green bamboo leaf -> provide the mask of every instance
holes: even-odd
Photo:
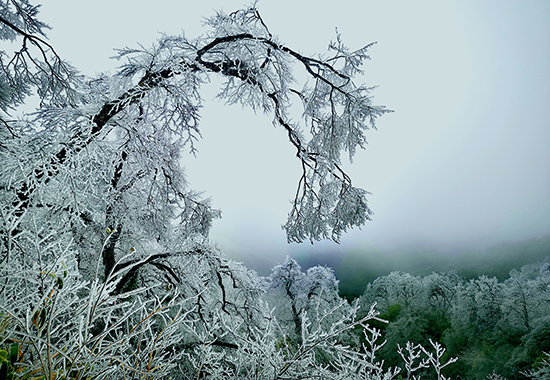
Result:
[[[8,361],[7,360],[8,354],[6,350],[0,350],[0,363],[4,363]]]
[[[11,346],[10,353],[10,361],[12,365],[16,362],[17,362],[19,350],[19,346],[17,343],[13,343]]]

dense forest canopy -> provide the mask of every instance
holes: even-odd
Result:
[[[351,303],[339,296],[338,281],[331,268],[316,266],[305,271],[290,257],[263,278],[241,264],[226,259],[207,237],[213,220],[221,214],[188,185],[179,158],[187,151],[193,153],[200,134],[201,87],[213,74],[225,78],[219,98],[270,114],[293,146],[301,173],[285,227],[289,243],[325,239],[339,240],[343,233],[370,220],[365,191],[354,186],[341,164],[343,153],[350,158],[366,144],[365,130],[375,127],[376,118],[390,111],[372,103],[371,88],[355,82],[370,45],[354,50],[347,48],[339,35],[330,43],[328,56],[307,57],[277,39],[262,19],[256,5],[227,14],[220,11],[206,21],[207,33],[200,37],[164,36],[151,48],[121,49],[119,57],[125,62],[116,73],[87,78],[61,58],[45,37],[48,26],[39,19],[39,6],[26,0],[8,0],[0,2],[0,38],[7,47],[0,51],[0,239],[0,375],[2,379],[107,379],[144,378],[341,379],[446,378],[459,372],[475,377],[466,366],[473,366],[472,354],[486,353],[497,335],[504,331],[509,361],[493,368],[513,378],[545,376],[549,362],[540,349],[546,347],[549,279],[547,263],[523,268],[504,283],[486,276],[468,282],[449,272],[420,278],[397,272],[370,283],[363,296]],[[15,111],[34,99],[40,101],[37,111],[22,119],[12,117]],[[288,116],[293,103],[303,106],[303,120],[297,123]],[[509,347],[520,341],[525,350],[518,353]]]

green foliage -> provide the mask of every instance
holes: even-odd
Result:
[[[376,279],[367,289],[361,299],[366,304],[375,300],[388,305],[381,315],[390,322],[384,329],[388,342],[380,351],[390,365],[397,365],[400,359],[392,348],[400,342],[409,341],[426,345],[429,339],[446,344],[448,357],[459,357],[458,361],[445,370],[447,376],[481,380],[494,373],[510,379],[521,379],[520,372],[531,369],[534,363],[544,358],[544,352],[550,351],[550,319],[546,316],[550,311],[550,280],[547,263],[527,265],[519,270],[512,271],[509,278],[504,281],[484,276],[467,280],[452,274],[433,274],[426,276],[409,277],[396,273]],[[406,297],[410,301],[406,303],[390,303],[394,300]]]
[[[407,342],[412,342],[427,347],[430,345],[430,340],[436,342],[441,342],[443,334],[450,326],[449,317],[439,310],[424,309],[412,311],[408,311],[401,313],[401,307],[390,307],[388,313],[393,319],[388,325],[385,334],[387,341],[386,345],[381,350],[381,354],[385,359],[388,366],[396,366],[400,365],[401,359],[397,352],[398,343]],[[452,353],[446,353],[445,358],[453,357]]]
[[[509,366],[513,368],[517,371],[525,371],[536,367],[537,363],[543,361],[546,352],[550,352],[550,317],[542,319],[534,329],[521,337],[519,345],[515,346],[510,357]]]
[[[21,372],[24,372],[24,368],[21,365],[23,355],[20,351],[20,345],[17,343],[5,343],[2,345],[0,345],[0,354],[0,380],[11,380],[16,378],[20,378]]]
[[[397,320],[401,313],[403,308],[400,304],[397,303],[389,306],[386,312],[380,314],[380,318],[384,320],[389,322],[393,322]],[[374,321],[373,326],[379,329],[383,332],[385,332],[389,324],[382,322],[378,321]]]

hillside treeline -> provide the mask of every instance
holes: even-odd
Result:
[[[370,282],[359,303],[367,307],[375,301],[383,319],[389,320],[388,324],[381,323],[377,325],[384,333],[388,343],[380,350],[387,366],[397,365],[400,360],[396,350],[398,342],[411,341],[426,345],[430,338],[442,343],[446,348],[448,357],[458,357],[458,361],[447,368],[447,375],[453,378],[459,375],[465,379],[483,379],[494,372],[508,379],[524,379],[520,373],[536,367],[544,361],[544,352],[550,352],[550,280],[549,263],[527,264],[519,270],[512,270],[507,279],[500,281],[495,277],[481,276],[468,280],[454,272],[434,273],[424,276],[415,276],[401,272],[394,272]]]

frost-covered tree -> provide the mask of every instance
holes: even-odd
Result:
[[[18,201],[15,217],[36,206],[42,192],[50,194],[71,182],[77,184],[71,194],[51,205],[71,214],[71,223],[89,226],[99,223],[114,232],[104,255],[105,266],[112,270],[114,251],[129,236],[141,232],[163,241],[168,220],[179,219],[179,226],[186,235],[206,233],[211,222],[218,214],[188,189],[179,167],[179,155],[184,147],[194,151],[193,143],[199,136],[200,85],[212,74],[222,75],[226,80],[219,97],[230,103],[238,103],[273,114],[273,122],[287,133],[303,171],[285,228],[289,241],[315,240],[329,238],[336,240],[348,229],[362,224],[371,217],[364,191],[353,186],[349,177],[341,168],[341,153],[346,150],[350,158],[365,144],[365,132],[386,109],[372,104],[369,88],[354,83],[353,78],[360,73],[360,65],[367,57],[367,47],[352,52],[344,46],[339,36],[330,46],[333,56],[306,57],[278,41],[266,27],[255,7],[229,14],[219,13],[206,21],[211,30],[205,35],[192,40],[182,36],[164,37],[150,49],[126,49],[119,52],[127,61],[113,77],[81,78],[57,56],[42,36],[45,25],[35,19],[37,8],[25,1],[7,3],[1,16],[4,38],[23,43],[21,50],[11,57],[3,51],[3,83],[12,90],[3,97],[5,110],[17,105],[34,89],[40,94],[43,104],[34,121],[18,128],[6,120],[3,127],[7,146],[34,146],[38,151],[16,151],[4,157],[8,162],[18,157],[29,157],[27,165],[20,165],[18,183],[14,178],[7,188]],[[290,121],[288,109],[293,102],[302,102],[304,109],[304,125]],[[300,65],[310,79],[299,88],[291,71],[295,65]],[[101,219],[90,209],[90,204],[103,209]],[[88,180],[80,181],[68,175],[77,171]],[[30,47],[36,48],[36,54],[31,56]],[[146,211],[138,205],[147,205]]]
[[[530,330],[534,322],[540,318],[547,316],[550,311],[550,279],[544,277],[549,268],[547,263],[526,265],[519,270],[511,270],[509,278],[503,283],[504,300],[502,309],[506,316],[507,323],[516,328],[526,331]]]
[[[420,305],[423,300],[423,289],[422,278],[414,276],[408,273],[400,272],[395,271],[386,276],[379,277],[369,284],[361,298],[361,302],[367,309],[372,302],[377,302],[383,312],[387,311],[391,306],[396,305],[407,308],[412,305]]]
[[[331,268],[320,266],[311,267],[304,273],[299,265],[294,259],[287,257],[284,263],[274,267],[270,276],[265,279],[265,288],[267,292],[267,299],[271,307],[275,307],[274,315],[289,326],[294,326],[293,331],[288,332],[293,339],[300,343],[303,339],[303,319],[307,316],[316,323],[323,322],[325,325],[334,322],[333,319],[338,317],[335,312],[331,317],[325,317],[323,321],[316,320],[317,315],[326,315],[331,309],[336,308],[341,312],[346,310],[347,303],[339,297],[338,282]]]
[[[226,260],[208,242],[208,230],[220,213],[188,185],[180,163],[183,151],[195,152],[194,142],[199,138],[200,86],[215,74],[226,79],[218,97],[229,103],[235,103],[271,114],[275,125],[288,135],[302,170],[285,229],[289,241],[338,239],[347,229],[364,224],[370,217],[364,190],[354,187],[340,164],[345,151],[351,158],[365,143],[365,132],[386,109],[372,104],[370,88],[355,83],[369,46],[353,51],[344,46],[339,35],[330,45],[330,56],[307,57],[273,37],[254,6],[228,14],[220,12],[206,21],[208,33],[193,40],[183,36],[163,36],[152,48],[122,49],[119,57],[125,62],[115,74],[86,78],[59,57],[45,36],[48,26],[38,19],[38,7],[27,0],[11,0],[0,2],[0,39],[9,46],[0,52],[0,240],[0,349],[2,370],[9,368],[18,376],[54,378],[161,378],[169,375],[181,377],[259,377],[282,378],[314,373],[337,378],[339,373],[318,365],[315,354],[320,350],[346,364],[346,371],[358,371],[366,365],[360,354],[352,354],[335,338],[377,316],[374,310],[364,318],[357,318],[356,309],[345,308],[328,327],[309,321],[327,319],[344,304],[329,310],[318,307],[313,315],[302,314],[302,342],[291,352],[275,344],[285,338],[262,298],[261,279],[241,265]],[[336,279],[319,276],[327,271],[306,273],[309,300],[337,292]],[[38,97],[40,105],[36,112],[20,120],[10,116],[32,96]],[[303,123],[291,120],[289,111],[293,102],[303,105]],[[308,82],[298,83],[293,71],[301,69]],[[9,346],[9,362],[3,353]]]
[[[119,52],[125,62],[115,75],[84,78],[58,56],[45,38],[46,25],[37,19],[38,7],[23,0],[4,2],[0,10],[1,38],[20,47],[15,53],[1,52],[1,158],[0,179],[2,223],[1,260],[11,265],[28,261],[33,239],[43,235],[66,245],[73,244],[80,273],[89,280],[95,277],[97,257],[101,258],[100,277],[105,280],[118,271],[128,268],[115,289],[117,293],[162,281],[166,286],[181,287],[185,295],[192,296],[207,284],[213,285],[211,298],[204,294],[196,298],[198,312],[203,319],[210,314],[207,305],[215,305],[225,312],[231,307],[230,291],[238,282],[225,261],[208,246],[207,237],[212,221],[221,214],[187,184],[181,165],[181,153],[187,149],[195,153],[194,143],[199,137],[200,86],[212,75],[221,75],[226,80],[219,94],[221,99],[273,114],[273,123],[287,134],[303,170],[285,228],[290,242],[328,238],[336,240],[349,228],[363,224],[370,216],[364,191],[352,186],[350,178],[341,168],[341,153],[345,151],[352,157],[357,148],[365,145],[365,132],[386,109],[372,105],[369,88],[353,82],[367,56],[367,47],[352,52],[344,46],[339,36],[330,46],[332,56],[307,57],[285,45],[272,35],[255,6],[229,14],[218,13],[205,22],[211,31],[195,39],[179,36],[165,36],[149,49],[124,49]],[[12,120],[8,114],[35,92],[42,104],[35,114],[25,120]],[[292,102],[303,103],[305,124],[294,123],[288,116]],[[300,87],[291,72],[300,68],[310,79]]]
[[[128,267],[132,267],[119,282],[116,292],[161,280],[171,287],[182,283],[181,263],[203,261],[198,266],[212,274],[203,276],[219,285],[224,311],[227,305],[225,283],[234,279],[210,249],[204,249],[211,223],[221,214],[187,184],[181,165],[181,153],[186,150],[195,153],[194,143],[199,137],[200,86],[214,74],[226,78],[218,97],[229,103],[238,103],[273,115],[273,123],[287,134],[303,170],[285,228],[289,241],[316,240],[326,238],[337,240],[349,228],[360,225],[370,218],[364,191],[353,186],[349,177],[341,168],[341,155],[345,150],[352,158],[357,148],[365,145],[365,132],[386,109],[372,104],[369,88],[353,82],[367,56],[367,47],[352,52],[343,45],[340,36],[330,44],[331,56],[307,57],[285,45],[270,33],[255,6],[228,14],[221,12],[205,21],[210,31],[194,40],[183,36],[165,36],[149,49],[122,49],[119,58],[126,61],[117,73],[90,78],[81,76],[58,56],[45,38],[46,24],[38,20],[38,6],[23,0],[5,2],[0,10],[1,38],[20,48],[13,55],[6,50],[1,53],[2,135],[0,181],[2,201],[2,259],[24,258],[28,251],[24,237],[37,222],[43,231],[55,231],[55,239],[74,243],[80,272],[89,279],[93,278],[97,255],[101,256],[101,278]],[[12,120],[8,114],[34,93],[40,97],[40,107],[32,117],[25,120]],[[304,111],[303,125],[292,121],[288,113],[292,103],[302,103]],[[294,69],[303,71],[309,79],[300,85],[293,74]]]
[[[502,316],[501,305],[503,300],[502,291],[502,285],[497,278],[483,275],[478,278],[469,281],[462,290],[462,296],[465,300],[464,305],[466,308],[461,311],[467,315],[470,321],[476,329],[478,333],[486,334],[491,332],[495,329]]]
[[[14,1],[7,1],[0,2],[0,40],[21,43],[12,55],[2,48],[0,52],[0,64],[2,68],[0,75],[0,110],[5,112],[24,103],[27,96],[36,92],[44,102],[61,105],[77,101],[75,87],[80,79],[75,69],[62,60],[47,41],[45,33],[49,26],[37,18],[39,6],[30,4],[28,0]]]
[[[447,311],[454,307],[457,301],[457,290],[462,281],[459,275],[455,272],[437,273],[433,272],[433,273],[423,278],[423,286],[424,292],[423,296],[425,300],[424,303],[428,307],[440,310]]]

